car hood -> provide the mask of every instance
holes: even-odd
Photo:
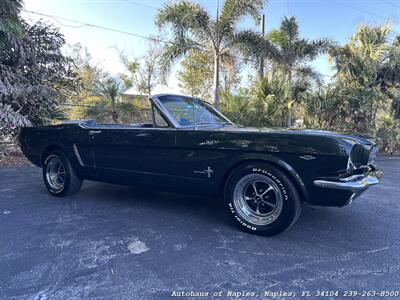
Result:
[[[344,133],[328,131],[320,130],[300,130],[300,133],[305,134],[321,135],[337,137],[343,139],[355,142],[365,145],[375,145],[373,138],[367,136],[361,135],[363,136],[357,135],[351,135]]]
[[[372,138],[367,136],[354,135],[350,135],[345,133],[329,131],[325,130],[303,129],[296,129],[274,128],[260,128],[246,127],[234,125],[230,126],[224,126],[218,130],[227,131],[245,132],[260,133],[273,134],[275,133],[280,134],[301,135],[324,136],[338,138],[346,141],[352,143],[356,143],[368,146],[372,146],[376,144]]]

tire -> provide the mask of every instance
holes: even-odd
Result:
[[[290,178],[278,168],[266,163],[260,162],[252,162],[238,167],[231,173],[227,180],[225,187],[225,201],[234,223],[245,231],[264,236],[271,236],[279,234],[288,229],[295,224],[300,215],[302,206],[299,193],[296,187]]]
[[[79,178],[65,154],[60,150],[54,150],[48,153],[44,161],[43,168],[43,179],[46,186],[50,194],[60,197],[72,195],[76,193],[80,190],[82,183],[82,179]]]

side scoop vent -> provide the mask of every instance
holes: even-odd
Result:
[[[80,165],[83,166],[84,166],[84,164],[79,152],[78,148],[76,144],[73,144],[73,146],[74,152]]]

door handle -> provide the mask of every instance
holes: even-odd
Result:
[[[98,134],[102,132],[101,130],[90,130],[89,132],[89,136],[94,136],[92,135]]]
[[[139,137],[144,137],[149,136],[149,133],[140,133],[135,136]]]

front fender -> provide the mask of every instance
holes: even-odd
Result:
[[[233,165],[228,168],[225,173],[220,186],[224,186],[226,180],[231,172],[236,168],[243,164],[249,163],[255,161],[268,163],[278,167],[287,174],[295,183],[298,187],[304,201],[309,202],[310,197],[306,186],[303,180],[297,172],[291,165],[281,158],[271,154],[265,153],[245,153],[237,158]]]

